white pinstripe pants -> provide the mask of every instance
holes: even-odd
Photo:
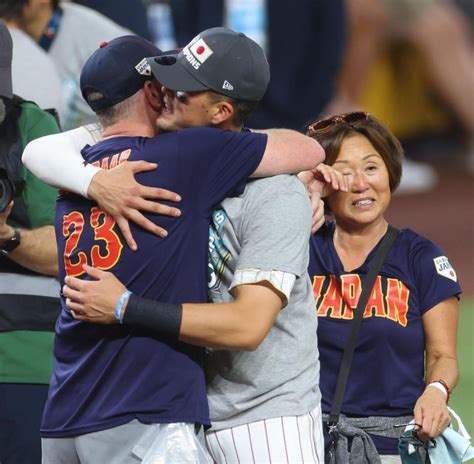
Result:
[[[324,464],[324,445],[322,427],[321,407],[319,406],[312,411],[300,416],[287,416],[263,420],[227,429],[216,431],[209,430],[206,434],[206,441],[210,453],[215,462],[221,464],[263,464],[267,463],[280,464],[315,463]]]

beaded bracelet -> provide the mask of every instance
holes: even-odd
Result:
[[[132,292],[126,289],[120,297],[115,310],[115,319],[119,322],[123,324],[121,312],[122,314],[122,309],[126,299],[132,294]]]

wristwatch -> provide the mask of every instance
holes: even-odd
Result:
[[[19,246],[21,242],[21,233],[19,228],[14,228],[14,233],[13,237],[9,239],[2,245],[0,245],[0,252],[4,255],[8,255],[8,254]]]

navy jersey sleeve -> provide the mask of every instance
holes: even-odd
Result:
[[[430,241],[419,236],[413,242],[413,247],[411,251],[411,256],[414,275],[419,297],[420,309],[421,313],[424,313],[436,305],[448,298],[453,296],[457,296],[461,293],[461,289],[456,272],[445,255],[439,247]]]
[[[247,132],[235,132],[209,128],[195,128],[178,131],[179,155],[183,164],[182,168],[189,174],[189,181],[195,195],[199,197],[201,208],[207,214],[220,202],[226,197],[239,195],[244,191],[246,179],[256,170],[262,159],[266,147],[267,135]]]

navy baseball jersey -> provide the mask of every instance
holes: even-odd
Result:
[[[139,249],[134,252],[128,248],[113,219],[100,210],[94,202],[72,194],[63,195],[57,202],[56,227],[61,285],[66,275],[86,277],[81,267],[86,263],[101,269],[111,271],[135,294],[155,300],[174,303],[207,301],[207,248],[210,219],[213,208],[227,196],[241,194],[248,177],[260,164],[266,145],[266,135],[230,132],[207,128],[194,128],[150,138],[138,137],[115,137],[83,150],[85,161],[109,169],[127,160],[144,160],[158,163],[157,170],[136,175],[137,181],[146,185],[165,188],[181,193],[180,218],[159,217],[159,223],[169,231],[167,239],[161,239],[133,225],[131,229]],[[146,331],[119,325],[103,325],[84,323],[74,320],[62,297],[62,312],[57,322],[54,349],[54,370],[42,425],[42,437],[67,437],[114,427],[136,419],[144,423],[162,423],[181,422],[209,424],[204,375],[202,367],[202,349],[181,343],[164,343]],[[158,222],[158,217],[149,215],[151,219]]]
[[[385,416],[395,417],[412,414],[415,403],[424,390],[424,360],[425,338],[422,319],[424,313],[447,298],[459,295],[461,291],[456,274],[439,247],[409,229],[403,229],[399,234],[388,254],[378,276],[364,313],[342,407],[342,413],[352,417]],[[361,290],[361,277],[366,275],[377,248],[373,249],[363,266],[346,273],[333,245],[334,223],[328,222],[311,238],[309,274],[312,280],[318,318],[318,341],[321,367],[320,384],[322,396],[322,409],[325,414],[330,412],[340,366],[353,315]],[[396,440],[372,436],[377,447],[382,454],[398,454]]]

